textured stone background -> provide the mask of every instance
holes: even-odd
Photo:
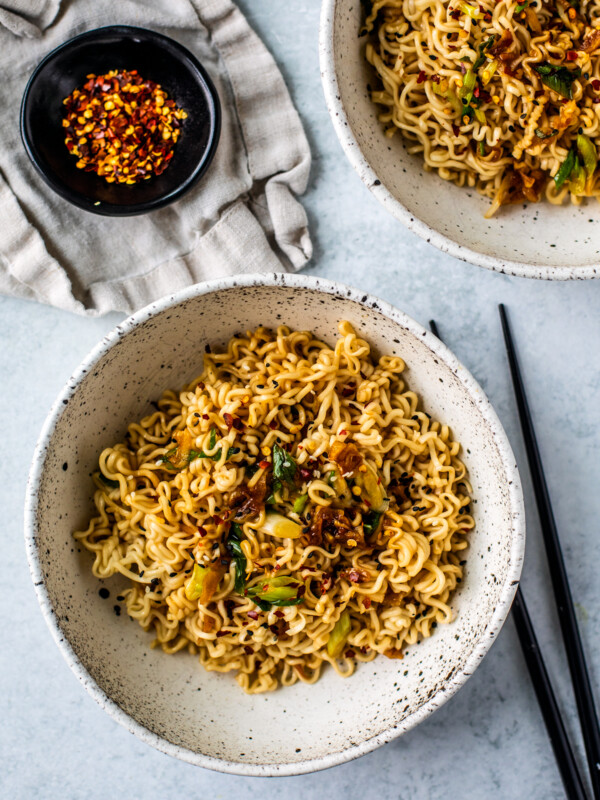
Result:
[[[95,320],[77,318],[45,307],[0,297],[0,373],[3,444],[0,471],[4,517],[0,563],[3,607],[0,617],[0,753],[0,796],[13,799],[188,798],[271,800],[285,795],[303,800],[334,798],[433,800],[440,798],[521,798],[540,800],[562,797],[562,787],[513,627],[510,620],[481,666],[458,695],[413,732],[357,761],[318,774],[286,779],[250,779],[216,774],[176,761],[145,746],[110,719],[82,690],[62,659],[39,613],[28,573],[22,538],[22,509],[26,477],[36,437],[55,394],[88,350],[119,320],[116,315]],[[559,698],[582,756],[565,660],[562,654],[536,512],[534,508],[502,342],[496,306],[499,301],[508,305],[524,372],[594,684],[600,676],[600,615],[598,608],[600,441],[600,282],[562,283],[534,282],[488,272],[445,256],[404,229],[371,197],[345,159],[333,131],[321,91],[318,58],[318,0],[242,0],[240,4],[281,65],[305,124],[313,150],[314,166],[306,202],[315,243],[315,255],[308,272],[356,285],[388,300],[424,324],[434,316],[447,343],[479,379],[503,421],[522,469],[528,510],[528,544],[523,586]]]

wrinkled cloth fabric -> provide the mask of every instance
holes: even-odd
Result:
[[[296,271],[313,255],[305,210],[297,199],[306,189],[310,168],[310,148],[278,66],[232,0],[77,0],[0,0],[0,292],[49,304],[80,314],[99,315],[112,311],[133,312],[161,296],[206,279],[251,272]],[[162,209],[136,217],[104,217],[81,210],[56,195],[36,173],[25,152],[19,133],[19,107],[27,80],[41,59],[64,41],[87,30],[111,24],[127,24],[154,29],[178,41],[195,54],[211,76],[222,103],[222,131],[216,155],[206,175],[180,200]]]

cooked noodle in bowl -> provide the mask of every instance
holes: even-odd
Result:
[[[388,136],[399,130],[409,142],[409,152],[421,155],[425,168],[458,185],[474,187],[493,201],[486,215],[491,216],[503,205],[537,201],[543,198],[557,205],[569,200],[578,206],[584,197],[599,197],[597,150],[600,138],[600,4],[595,0],[577,2],[532,0],[484,0],[475,4],[461,0],[376,0],[368,3],[364,32],[370,34],[365,56],[377,73],[378,85],[372,88],[371,99],[383,109],[379,115]]]
[[[166,391],[151,414],[129,425],[125,440],[102,451],[95,479],[95,517],[74,537],[94,554],[93,573],[101,579],[120,573],[132,581],[124,595],[128,614],[153,635],[166,654],[185,649],[197,654],[206,670],[235,673],[239,684],[247,693],[261,693],[299,682],[314,683],[327,662],[343,677],[351,676],[358,664],[381,655],[401,659],[405,648],[433,634],[438,624],[453,621],[448,599],[462,578],[469,535],[475,524],[469,508],[471,487],[448,426],[432,419],[403,380],[404,363],[398,355],[374,358],[368,345],[348,322],[340,322],[338,339],[332,347],[305,331],[259,328],[231,338],[225,351],[205,354],[203,373],[181,392]]]

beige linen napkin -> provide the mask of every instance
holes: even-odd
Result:
[[[301,268],[313,254],[306,215],[296,196],[305,191],[310,167],[310,151],[302,126],[277,66],[232,0],[0,0],[0,273],[0,293],[31,299],[82,314],[99,315],[114,310],[130,313],[161,296],[201,280],[246,272],[295,270]],[[32,70],[49,51],[76,34],[108,24],[129,24],[154,29],[174,38],[195,53],[212,78],[221,99],[223,116],[220,143],[211,168],[193,189],[171,206],[139,217],[114,218],[98,216],[79,209],[57,196],[34,171],[20,140],[18,119],[21,96]]]

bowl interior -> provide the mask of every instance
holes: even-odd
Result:
[[[377,115],[377,107],[371,102],[367,85],[376,86],[375,74],[364,58],[365,38],[357,37],[363,20],[363,5],[355,0],[324,0],[321,47],[325,77],[324,84],[329,106],[338,135],[348,156],[363,180],[388,210],[428,241],[455,256],[489,268],[532,277],[578,278],[600,275],[600,240],[595,234],[595,226],[600,219],[600,208],[595,200],[589,200],[578,207],[570,204],[558,207],[546,202],[504,207],[490,221],[483,218],[490,202],[472,189],[458,187],[423,169],[420,155],[409,155],[399,132],[390,139],[385,136]]]
[[[22,131],[25,144],[35,165],[47,182],[62,196],[78,205],[98,213],[125,214],[147,210],[170,201],[190,187],[208,166],[215,148],[219,130],[218,98],[210,80],[194,57],[178,43],[155,32],[124,26],[111,26],[86,33],[70,41],[50,54],[35,71],[25,93],[22,110]],[[69,153],[65,145],[62,124],[64,112],[63,100],[77,87],[81,87],[90,73],[103,74],[113,69],[137,69],[142,76],[160,84],[167,93],[187,114],[170,165],[162,174],[132,185],[110,184],[94,173],[76,168],[77,158]]]
[[[39,489],[32,483],[30,545],[34,574],[44,585],[39,594],[43,609],[59,627],[55,637],[71,644],[71,667],[78,658],[91,678],[81,678],[98,700],[96,685],[138,724],[165,740],[151,743],[196,763],[228,771],[261,774],[296,773],[334,764],[366,751],[416,724],[454,692],[474,669],[504,620],[519,574],[523,545],[518,481],[511,454],[495,415],[466,371],[456,364],[453,369],[427,345],[434,338],[402,315],[397,323],[380,312],[377,301],[371,308],[346,295],[324,294],[315,280],[313,286],[239,285],[234,281],[230,289],[195,295],[144,320],[122,337],[118,328],[111,347],[100,354],[60,402],[57,421],[38,457]],[[234,333],[263,324],[308,328],[330,343],[336,338],[338,319],[349,319],[379,353],[399,354],[406,360],[408,384],[421,395],[430,414],[450,424],[463,449],[473,486],[476,526],[467,555],[466,578],[451,603],[458,616],[452,625],[438,627],[433,637],[410,649],[402,662],[379,657],[345,681],[327,669],[317,685],[298,685],[266,695],[246,696],[238,687],[232,675],[209,674],[187,653],[170,656],[149,648],[151,638],[124,614],[116,616],[112,607],[123,583],[116,579],[105,582],[112,599],[103,601],[98,594],[101,584],[91,574],[91,555],[76,548],[71,533],[85,525],[93,509],[91,476],[102,448],[124,436],[127,422],[141,418],[166,387],[178,387],[201,371],[204,347],[221,348]]]

